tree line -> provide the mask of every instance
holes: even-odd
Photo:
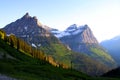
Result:
[[[55,66],[61,66],[57,64],[59,63],[56,63],[52,57],[53,56],[48,55],[44,55],[46,54],[41,50],[33,47],[27,43],[23,40],[17,37],[13,34],[11,34],[7,36],[5,32],[1,30],[0,31],[0,38],[2,39],[12,47],[16,48],[17,50],[23,52],[23,53],[32,57],[40,59],[48,62]]]

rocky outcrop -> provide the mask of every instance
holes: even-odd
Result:
[[[90,53],[89,48],[89,46],[98,45],[98,42],[94,36],[91,30],[88,26],[89,25],[79,26],[78,28],[76,24],[74,24],[72,25],[65,30],[66,31],[61,32],[56,29],[52,30],[51,32],[57,37],[65,44],[69,46],[73,51],[77,52]]]
[[[89,25],[79,26],[78,28],[76,24],[74,24],[72,25],[65,30],[66,31],[61,32],[56,29],[53,29],[51,32],[57,37],[61,39],[61,38],[68,37],[72,37],[70,36],[75,37],[72,39],[76,40],[76,39],[81,43],[88,43],[93,44],[91,43],[98,44],[98,42],[94,36],[91,30],[88,26]],[[73,36],[78,36],[76,37]]]
[[[81,33],[81,37],[82,41],[80,42],[91,44],[98,44],[98,42],[94,36],[90,28],[86,25],[82,28],[84,28],[83,32]],[[78,33],[78,35],[79,35],[79,34]]]
[[[17,36],[18,37],[23,39],[34,47],[39,47],[43,45],[48,42],[46,38],[47,38],[51,39],[53,35],[47,30],[46,29],[50,28],[46,26],[41,24],[38,20],[37,17],[33,16],[35,17],[32,17],[28,14],[30,13],[26,13],[23,17],[19,19],[14,22],[11,23],[4,27],[3,29],[8,35],[13,34]]]
[[[68,46],[69,46],[70,49],[75,52],[82,53],[87,55],[93,59],[101,62],[104,64],[109,65],[114,64],[114,60],[112,58],[99,44],[97,40],[94,36],[91,30],[88,26],[89,25],[85,25],[77,27],[77,25],[75,24],[73,24],[64,31],[59,31],[56,29],[52,30],[51,32],[58,38],[59,38],[62,43]]]

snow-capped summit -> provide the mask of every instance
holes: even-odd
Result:
[[[49,31],[55,35],[57,35],[61,33],[62,32],[57,29],[52,29]]]
[[[89,27],[86,23],[85,25],[79,26],[78,29],[82,29],[83,30],[87,28],[89,28]]]
[[[65,30],[71,32],[76,30],[77,29],[77,25],[75,24],[72,25]]]
[[[86,25],[77,26],[76,24],[74,24],[72,25],[65,30],[60,32],[61,31],[56,30],[53,32],[52,32],[56,37],[60,39],[63,44],[64,42],[64,44],[69,46],[72,50],[76,52],[91,53],[88,47],[89,44],[89,48],[91,46],[98,45],[98,41],[97,40],[94,36],[91,30],[88,25],[84,24]]]
[[[78,25],[74,24],[70,26],[65,30],[64,31],[60,31],[56,29],[55,29],[51,31],[57,38],[61,38],[66,36],[70,36],[73,35],[71,36],[75,35],[80,34],[88,28],[89,28],[88,25],[85,25],[77,27],[77,26]]]

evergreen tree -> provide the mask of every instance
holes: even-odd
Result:
[[[20,42],[18,38],[17,39],[17,50],[19,50],[20,46]]]
[[[14,47],[14,43],[12,39],[10,39],[10,46],[13,47]]]

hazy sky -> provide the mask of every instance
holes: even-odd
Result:
[[[76,23],[76,24],[81,25],[88,24],[89,26],[92,30],[95,36],[98,40],[99,42],[106,39],[109,39],[115,36],[120,35],[120,0],[0,0],[0,26],[1,28],[10,23],[13,22],[19,18],[21,18],[27,11],[32,16],[37,16],[38,20],[43,24],[44,24],[53,28],[56,28],[60,30],[64,30],[65,29],[69,26]]]

